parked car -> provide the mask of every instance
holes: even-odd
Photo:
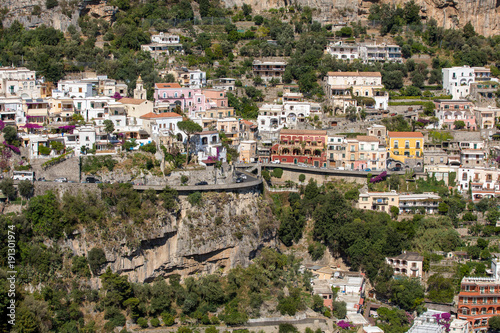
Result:
[[[205,181],[201,181],[195,184],[195,185],[199,186],[203,185],[207,185],[209,184]]]
[[[246,180],[247,178],[248,177],[244,174],[239,174],[238,177],[243,179]]]
[[[40,177],[36,180],[38,181],[45,182],[46,181],[45,177]]]
[[[57,178],[53,181],[56,182],[62,182],[60,183],[64,182],[68,182],[67,178],[63,177],[59,178]]]
[[[236,183],[242,183],[244,180],[243,179],[238,177],[237,179],[236,177]]]
[[[369,168],[365,169],[363,170],[367,172],[373,171]]]
[[[274,160],[270,162],[273,164],[280,164],[280,161],[278,160]]]
[[[395,167],[391,169],[389,170],[391,171],[400,171],[403,169],[400,167]]]
[[[85,178],[85,182],[88,183],[101,183],[101,181],[97,178],[93,176],[88,176]]]

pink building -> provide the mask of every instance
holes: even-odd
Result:
[[[434,103],[436,107],[436,116],[439,120],[438,128],[455,129],[454,121],[463,121],[465,124],[465,129],[474,131],[477,129],[476,122],[476,118],[474,114],[471,110],[472,104],[469,100],[435,100]]]
[[[226,92],[222,90],[209,89],[206,89],[202,90],[203,95],[207,98],[207,102],[209,103],[211,107],[223,108],[228,106],[228,99],[226,95]]]
[[[196,111],[203,111],[211,107],[201,89],[194,89],[182,87],[177,83],[157,83],[155,86],[155,90],[154,94],[156,105],[163,104],[174,104],[180,106],[182,110],[186,112],[190,115]]]

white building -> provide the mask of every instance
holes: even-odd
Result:
[[[0,96],[9,97],[16,97],[25,99],[32,98],[37,98],[41,97],[40,92],[40,87],[37,82],[36,77],[36,72],[23,67],[15,68],[17,67],[0,67]]]
[[[467,97],[470,93],[470,84],[476,81],[475,80],[474,69],[468,66],[461,67],[442,68],[443,80],[443,88],[447,94],[452,95],[453,100],[463,99]]]
[[[413,277],[420,278],[423,276],[423,263],[424,257],[418,253],[414,252],[405,252],[400,255],[395,257],[386,257],[386,263],[393,268],[394,274],[405,275],[411,278]]]
[[[172,112],[165,112],[159,114],[149,113],[140,117],[143,121],[143,127],[146,132],[151,135],[173,135],[177,137],[177,141],[182,142],[187,138],[186,134],[178,129],[177,123],[183,120],[182,116],[176,113]]]
[[[469,333],[470,331],[470,325],[469,321],[461,319],[456,319],[456,318],[450,323],[449,332],[450,333]]]
[[[203,87],[206,87],[207,82],[206,79],[206,72],[204,72],[200,70],[195,70],[193,71],[189,71],[189,77],[190,75],[189,84],[189,88],[194,89],[199,89]]]
[[[14,126],[25,123],[26,119],[23,107],[23,101],[19,98],[2,98],[0,101],[0,120],[4,122],[5,125],[10,125]]]
[[[500,195],[500,170],[496,168],[490,168],[480,167],[472,168],[460,167],[457,174],[458,190],[464,192],[471,190],[473,200],[480,200],[484,198],[492,198]]]
[[[104,118],[105,108],[111,103],[115,102],[114,98],[103,96],[94,96],[92,97],[74,98],[73,101],[74,107],[76,112],[82,115],[85,121],[90,121],[97,118]]]
[[[197,155],[199,164],[205,166],[214,164],[218,161],[225,162],[227,161],[226,150],[222,145],[220,141],[219,134],[217,131],[203,131],[192,136],[191,141],[195,147],[193,153]]]
[[[168,44],[175,44],[180,43],[180,39],[178,35],[166,34],[165,34],[162,32],[160,32],[160,33],[156,35],[152,35],[151,39],[153,43]]]
[[[440,315],[444,312],[432,310],[428,310],[424,313],[423,313],[414,320],[413,325],[406,333],[445,333],[446,331],[445,326],[439,323],[435,315]]]
[[[338,41],[340,42],[331,43],[327,46],[326,53],[331,55],[333,58],[341,60],[350,61],[359,58],[359,46],[352,43],[347,43],[343,41]]]
[[[365,63],[382,62],[388,62],[386,61],[395,62],[403,62],[401,51],[401,46],[392,44],[384,44],[364,44],[359,47],[359,56]]]
[[[91,82],[80,80],[62,80],[58,82],[57,89],[52,91],[52,97],[57,98],[84,98],[93,96],[93,85]]]
[[[306,102],[286,102],[282,105],[276,104],[266,104],[259,108],[259,115],[257,120],[259,132],[279,132],[279,130],[286,126],[287,128],[292,129],[296,127],[298,123],[305,122],[305,119],[311,115],[311,104]]]
[[[419,210],[423,211],[427,214],[434,214],[438,212],[438,207],[441,200],[440,196],[433,193],[424,193],[420,194],[401,194],[399,197],[399,208],[401,213],[414,213],[419,211]]]

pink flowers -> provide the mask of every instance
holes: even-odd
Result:
[[[18,147],[8,144],[4,141],[3,144],[4,146],[9,148],[11,150],[17,154],[20,154],[20,149]]]
[[[370,183],[377,183],[383,181],[387,177],[387,173],[388,172],[384,171],[382,173],[377,176],[370,179]]]
[[[449,331],[450,324],[452,320],[451,315],[450,313],[443,313],[439,314],[440,313],[433,315],[438,323],[438,324],[443,326],[444,327],[445,327],[446,332],[450,332]]]
[[[341,328],[342,329],[348,329],[354,327],[353,325],[346,321],[342,320],[338,322],[337,321],[337,326]]]

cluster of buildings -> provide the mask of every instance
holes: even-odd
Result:
[[[382,44],[357,43],[348,41],[331,42],[326,48],[325,53],[330,54],[333,58],[346,61],[351,61],[358,59],[364,63],[385,62],[395,62],[402,63],[403,61],[400,45],[382,43]]]
[[[453,100],[463,99],[469,97],[475,100],[488,99],[494,99],[494,93],[497,89],[493,88],[498,86],[498,81],[491,77],[490,68],[463,66],[461,67],[442,68],[443,82],[443,90],[449,95],[451,95]]]

